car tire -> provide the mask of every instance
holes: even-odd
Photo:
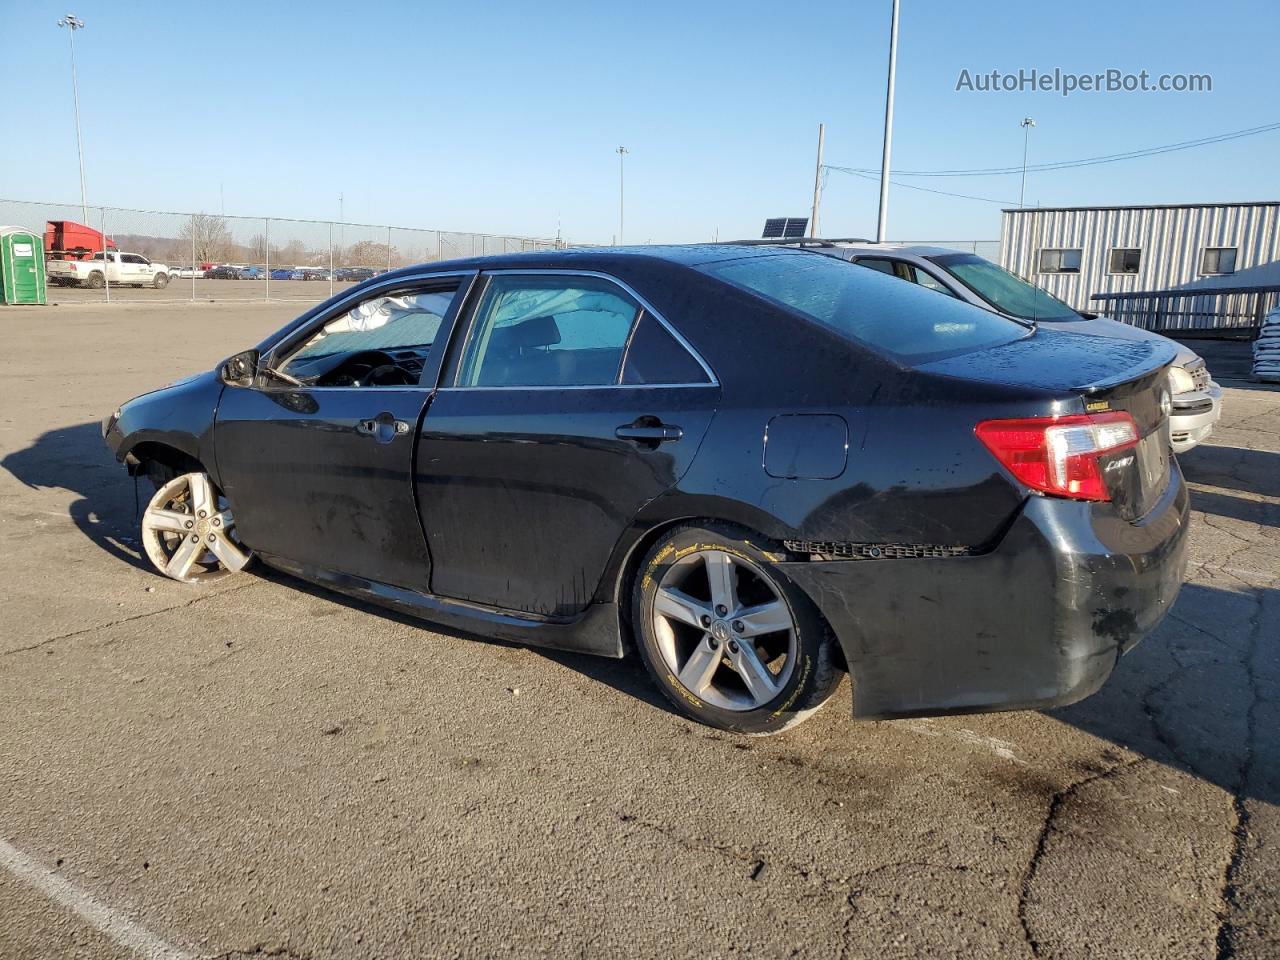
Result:
[[[739,527],[717,522],[679,526],[657,542],[640,561],[632,587],[631,622],[640,657],[660,690],[684,715],[707,725],[747,735],[776,734],[803,721],[832,697],[843,672],[837,665],[834,637],[812,600],[775,565],[783,553],[771,543]]]
[[[168,274],[164,273],[157,273],[153,279],[153,286],[157,289],[164,289],[168,284],[170,279]]]
[[[86,282],[88,287],[95,289],[101,289],[105,287],[105,278],[103,273],[99,271],[92,271],[88,277]]]

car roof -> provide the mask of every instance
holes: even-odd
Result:
[[[785,255],[808,256],[809,252],[781,247],[750,247],[727,244],[690,244],[686,245],[650,245],[623,247],[584,247],[525,253],[507,254],[425,263],[394,270],[381,276],[387,279],[420,274],[425,269],[436,271],[516,269],[527,268],[598,271],[607,273],[616,268],[654,262],[691,267],[717,262],[758,257]]]

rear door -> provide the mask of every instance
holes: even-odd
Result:
[[[432,593],[526,614],[563,618],[582,611],[592,599],[612,550],[641,507],[673,486],[688,468],[715,411],[720,389],[710,369],[675,331],[630,289],[603,274],[501,270],[485,276],[453,363],[424,420],[419,445],[417,477],[418,501],[433,560]]]
[[[475,273],[400,281],[346,298],[295,333],[263,359],[263,364],[303,381],[297,386],[262,375],[252,387],[226,387],[219,404],[214,435],[219,477],[234,508],[239,535],[252,549],[322,571],[332,571],[423,592],[429,588],[431,562],[414,501],[414,439],[434,389],[444,345],[462,291]]]

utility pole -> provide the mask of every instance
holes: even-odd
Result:
[[[619,156],[620,160],[619,213],[619,219],[618,244],[622,245],[624,234],[624,188],[625,184],[624,171],[624,160],[625,156],[629,151],[623,146],[619,146],[616,151]]]
[[[892,10],[883,146],[879,210],[877,232],[877,241],[882,242],[886,240],[889,179],[891,164],[892,133],[899,12],[899,0],[892,0]]]
[[[810,223],[810,237],[815,239],[818,235],[818,229],[823,167],[824,123],[819,123],[818,141],[813,199]]]
[[[73,14],[69,14],[57,21],[58,26],[69,28],[71,69],[73,88],[73,95],[79,166],[80,184],[82,203],[82,220],[87,226],[88,222],[83,149],[78,96],[78,84],[75,61],[74,44],[74,38],[76,30],[85,28],[85,23]]]
[[[1030,129],[1036,125],[1036,121],[1032,118],[1026,116],[1021,122],[1021,126],[1024,130],[1024,153],[1022,167],[1021,187],[1020,191],[1019,208],[1023,208],[1024,202],[1029,140],[1029,135]]]

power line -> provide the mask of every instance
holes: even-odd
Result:
[[[899,181],[891,178],[889,182],[896,186],[934,194],[992,203],[1004,206],[1017,206],[1017,201],[1004,200],[933,189]],[[874,181],[879,181],[879,175],[852,168],[829,165],[824,165],[824,169],[828,171],[835,171]]]
[[[1259,126],[1197,139],[1113,154],[1031,165],[1027,167],[1027,171],[1040,172],[1104,164],[1180,151],[1269,133],[1280,129],[1280,121]],[[932,177],[987,176],[1009,175],[1021,173],[1022,166],[1011,167],[929,170],[900,170],[895,172],[901,176]],[[853,168],[831,167],[846,172],[860,174],[877,174],[876,168]]]

